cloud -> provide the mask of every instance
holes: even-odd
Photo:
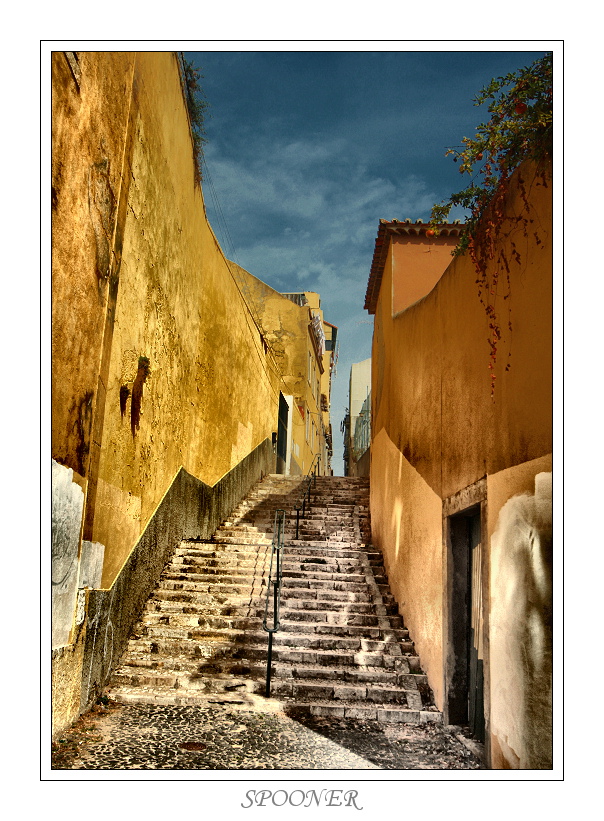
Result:
[[[338,426],[348,403],[347,390],[351,365],[371,355],[372,320],[363,308],[379,219],[428,219],[432,206],[464,186],[457,167],[445,155],[446,148],[472,133],[484,114],[473,106],[473,96],[491,79],[532,61],[534,56],[519,52],[412,51],[406,52],[209,52],[197,54],[211,108],[206,156],[210,177],[203,186],[209,219],[227,255],[278,291],[311,290],[319,292],[326,319],[339,327],[340,357],[331,399],[336,471],[340,473],[342,444]],[[218,192],[220,204],[212,203],[212,188]],[[220,226],[224,215],[227,232]]]
[[[248,271],[279,291],[313,290],[319,293],[325,318],[337,326],[341,352],[332,389],[332,424],[334,435],[334,465],[336,472],[341,472],[342,441],[339,427],[348,403],[348,383],[351,365],[371,356],[372,319],[363,310],[365,294],[379,218],[396,219],[427,217],[438,196],[418,173],[401,173],[398,167],[390,176],[372,173],[371,167],[346,150],[346,143],[341,139],[322,140],[319,136],[310,134],[293,140],[262,135],[252,140],[241,154],[222,155],[218,146],[208,147],[206,160],[235,249],[223,245],[225,252]],[[215,206],[205,194],[211,224],[222,242]]]

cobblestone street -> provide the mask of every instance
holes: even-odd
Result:
[[[470,770],[485,769],[479,758],[480,747],[464,737],[461,728],[430,724],[398,724],[386,726],[370,721],[317,717],[301,714],[284,715],[277,702],[265,702],[269,709],[242,710],[232,705],[187,706],[134,704],[98,706],[57,738],[53,745],[52,770]]]

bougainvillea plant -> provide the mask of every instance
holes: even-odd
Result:
[[[489,329],[491,397],[495,394],[495,366],[502,333],[499,301],[508,300],[510,295],[509,261],[497,240],[504,220],[504,204],[512,173],[527,159],[540,163],[552,157],[552,106],[553,74],[551,52],[547,54],[526,68],[492,80],[475,99],[475,105],[482,105],[488,101],[489,120],[477,127],[474,138],[463,138],[461,146],[449,148],[446,153],[459,163],[460,173],[471,176],[471,184],[432,209],[430,231],[437,236],[439,226],[447,221],[452,207],[459,206],[470,211],[453,255],[469,253],[477,274],[478,295],[486,313]],[[509,302],[507,327],[512,330]],[[506,371],[510,369],[509,352]]]
[[[512,172],[526,159],[541,160],[552,154],[552,89],[553,83],[552,54],[548,53],[528,67],[492,80],[475,99],[475,105],[479,106],[490,100],[488,107],[490,119],[477,127],[475,138],[463,138],[461,146],[449,148],[445,155],[453,155],[454,161],[459,163],[459,173],[471,175],[471,184],[442,203],[433,207],[431,217],[432,228],[437,233],[439,224],[446,222],[452,207],[460,206],[470,211],[455,254],[465,252],[482,216],[495,197],[507,189],[507,182]]]

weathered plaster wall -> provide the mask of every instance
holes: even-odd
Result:
[[[444,499],[484,476],[551,452],[552,431],[551,406],[552,377],[551,180],[527,166],[516,177],[508,203],[508,218],[500,240],[510,277],[510,298],[497,301],[503,338],[499,345],[494,402],[490,394],[489,356],[489,320],[478,298],[475,269],[467,256],[455,258],[432,291],[401,314],[392,316],[392,245],[386,263],[375,319],[372,375],[373,429],[376,434],[384,426],[393,442],[435,491]]]
[[[87,479],[85,539],[105,546],[104,586],[109,586],[180,466],[212,485],[269,435],[276,425],[278,390],[257,330],[206,219],[201,190],[195,186],[191,140],[176,57],[170,53],[80,53],[81,77],[76,84],[63,53],[54,54],[53,108],[53,457]]]
[[[329,413],[321,414],[320,391],[316,389],[316,379],[321,384],[323,363],[327,357],[319,358],[312,343],[309,327],[311,317],[309,307],[319,313],[319,294],[305,292],[309,306],[300,306],[282,295],[237,265],[240,275],[245,281],[260,322],[281,376],[281,389],[283,393],[294,397],[292,413],[292,451],[290,465],[292,474],[306,474],[325,440],[318,436],[313,444],[307,437],[306,413],[308,413],[319,431],[321,418],[329,424]],[[314,385],[308,381],[308,362],[309,354],[314,365]],[[325,456],[322,461],[322,471],[326,468],[327,461]],[[304,417],[299,408],[304,408]]]
[[[109,586],[180,466],[206,483],[212,485],[276,429],[278,402],[277,378],[261,343],[260,335],[206,219],[201,192],[194,186],[190,136],[175,57],[172,54],[136,54],[137,107],[130,172],[131,176],[119,288],[107,386],[107,398],[92,539],[105,545],[104,587]]]
[[[386,569],[391,589],[399,605],[399,609],[421,656],[422,666],[427,674],[438,706],[442,707],[443,685],[442,630],[443,626],[442,601],[442,500],[403,456],[383,428],[371,442],[370,504],[373,542],[383,550]]]
[[[73,626],[74,611],[78,584],[80,543],[84,497],[83,489],[74,480],[74,474],[71,468],[60,465],[52,460],[52,534],[51,538],[52,550],[51,578],[52,590],[52,647],[56,648],[68,644]]]
[[[52,267],[52,454],[56,460],[88,479],[89,461],[95,454],[93,423],[106,388],[107,346],[110,342],[111,308],[115,301],[128,177],[123,167],[129,144],[128,139],[131,111],[136,105],[136,91],[133,87],[134,53],[79,53],[80,82],[75,79],[64,52],[53,52],[52,57]]]
[[[491,399],[489,321],[477,294],[476,273],[469,257],[456,257],[429,293],[398,314],[393,308],[393,273],[398,245],[391,244],[385,266],[375,317],[372,363],[371,517],[375,542],[383,549],[395,594],[419,651],[440,708],[444,690],[442,612],[446,583],[442,576],[442,501],[484,478],[546,457],[552,450],[552,385],[551,178],[528,164],[516,175],[507,204],[506,219],[494,257],[488,263],[491,274],[496,263],[509,275],[509,298],[497,300],[502,335],[495,367],[496,381],[495,396]],[[492,710],[496,710],[497,692],[492,689]]]
[[[393,236],[391,241],[394,247],[391,258],[392,274],[392,313],[396,314],[406,309],[423,297],[434,287],[451,260],[451,252],[456,244],[457,237],[449,236],[428,237],[424,235],[405,237]]]
[[[490,645],[491,715],[491,749],[492,767],[502,769],[546,769],[552,767],[552,711],[553,707],[552,690],[552,576],[553,566],[551,456],[488,476],[488,505],[491,580]]]
[[[74,722],[80,716],[80,710],[85,637],[85,627],[76,637],[73,643],[52,649],[52,738]]]
[[[358,461],[358,462],[353,465],[354,471],[351,475],[364,478],[370,478],[370,470],[371,448],[369,447]]]

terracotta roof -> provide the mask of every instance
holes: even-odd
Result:
[[[431,224],[419,220],[413,222],[409,219],[402,221],[380,219],[366,295],[364,308],[371,314],[375,313],[385,263],[389,248],[391,236],[416,236],[425,235]],[[439,236],[459,236],[464,227],[458,220],[452,223],[439,226],[438,230]]]

